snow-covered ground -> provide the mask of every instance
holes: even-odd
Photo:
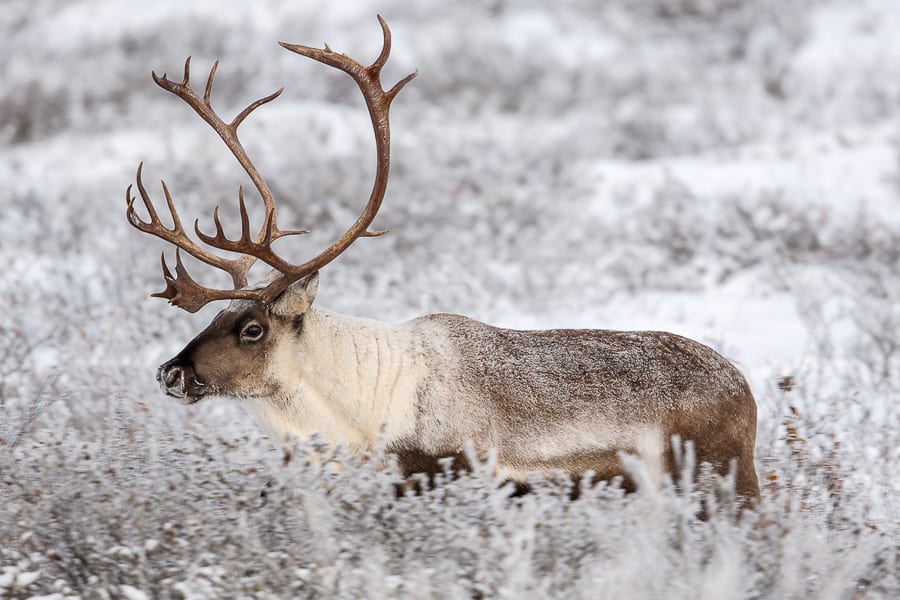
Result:
[[[0,435],[0,598],[46,594],[121,597],[686,597],[897,597],[900,567],[900,203],[900,5],[891,0],[692,0],[380,2],[8,0],[0,15]],[[314,232],[280,246],[290,257],[310,256],[348,225],[366,200],[375,162],[365,108],[347,78],[278,48],[277,41],[329,46],[359,58],[376,56],[380,43],[376,13],[389,20],[395,41],[386,81],[420,70],[392,107],[393,173],[377,226],[391,229],[385,237],[362,240],[324,271],[317,303],[338,311],[396,322],[427,312],[459,312],[502,327],[663,329],[693,337],[718,349],[745,369],[759,401],[758,470],[767,487],[758,521],[692,520],[691,501],[671,492],[570,502],[549,487],[514,504],[482,472],[424,496],[393,501],[389,476],[350,456],[345,474],[324,474],[266,440],[239,406],[208,401],[187,409],[161,396],[154,380],[155,366],[173,354],[219,309],[213,305],[192,316],[147,295],[163,287],[157,259],[163,245],[126,225],[124,195],[139,162],[155,199],[165,177],[184,217],[206,224],[215,205],[234,223],[242,172],[220,141],[187,107],[152,84],[150,70],[177,77],[188,54],[196,81],[220,58],[213,103],[226,116],[284,84],[286,92],[242,125],[242,139],[281,202],[280,224]]]

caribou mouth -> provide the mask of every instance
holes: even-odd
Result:
[[[185,396],[178,399],[181,404],[186,405],[192,405],[200,401],[204,396]]]
[[[183,389],[177,389],[167,388],[163,385],[161,387],[163,392],[167,395],[177,400],[182,404],[187,405],[191,405],[200,401],[205,395],[204,393],[198,393],[194,391],[189,392]]]

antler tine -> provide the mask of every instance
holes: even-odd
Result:
[[[391,49],[391,32],[386,22],[381,15],[377,15],[377,18],[382,29],[383,35],[383,44],[381,52],[374,62],[367,68],[374,76],[378,77],[384,65],[387,61],[389,57]]]
[[[189,86],[190,74],[190,67],[191,57],[190,55],[185,59],[185,64],[183,70],[183,75],[182,86]],[[165,72],[162,78],[165,79]]]
[[[235,131],[238,127],[251,112],[263,105],[274,100],[282,94],[285,88],[281,87],[273,93],[268,96],[259,99],[250,104],[235,117],[229,125]]]
[[[170,212],[175,230],[179,231],[183,231],[180,219],[174,205],[174,203],[168,188],[164,180],[160,181],[166,200],[168,208]]]
[[[143,162],[138,165],[136,176],[136,183],[139,194],[142,199],[150,217],[150,222],[146,225],[153,225],[159,222],[158,216],[155,209],[150,201],[141,177]],[[133,208],[134,200],[131,196],[131,184],[126,191],[127,211],[127,216],[129,221],[136,227],[144,224],[137,216]]]
[[[207,107],[211,107],[211,99],[210,101],[211,92],[215,75],[219,62],[217,59],[213,64],[207,79],[207,81],[204,92],[203,101]]]

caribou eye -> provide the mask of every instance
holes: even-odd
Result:
[[[241,339],[245,341],[257,341],[263,337],[265,331],[263,327],[257,323],[251,323],[244,327],[241,333]]]

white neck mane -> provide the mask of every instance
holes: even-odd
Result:
[[[259,420],[278,438],[290,433],[305,439],[317,431],[328,443],[344,442],[351,450],[358,451],[372,448],[383,430],[388,442],[411,434],[415,427],[416,394],[425,372],[423,361],[416,355],[413,338],[408,327],[391,325],[311,308],[303,317],[302,336],[279,343],[270,363],[270,376],[280,381],[286,388],[283,396],[271,399],[250,401],[250,405]]]

